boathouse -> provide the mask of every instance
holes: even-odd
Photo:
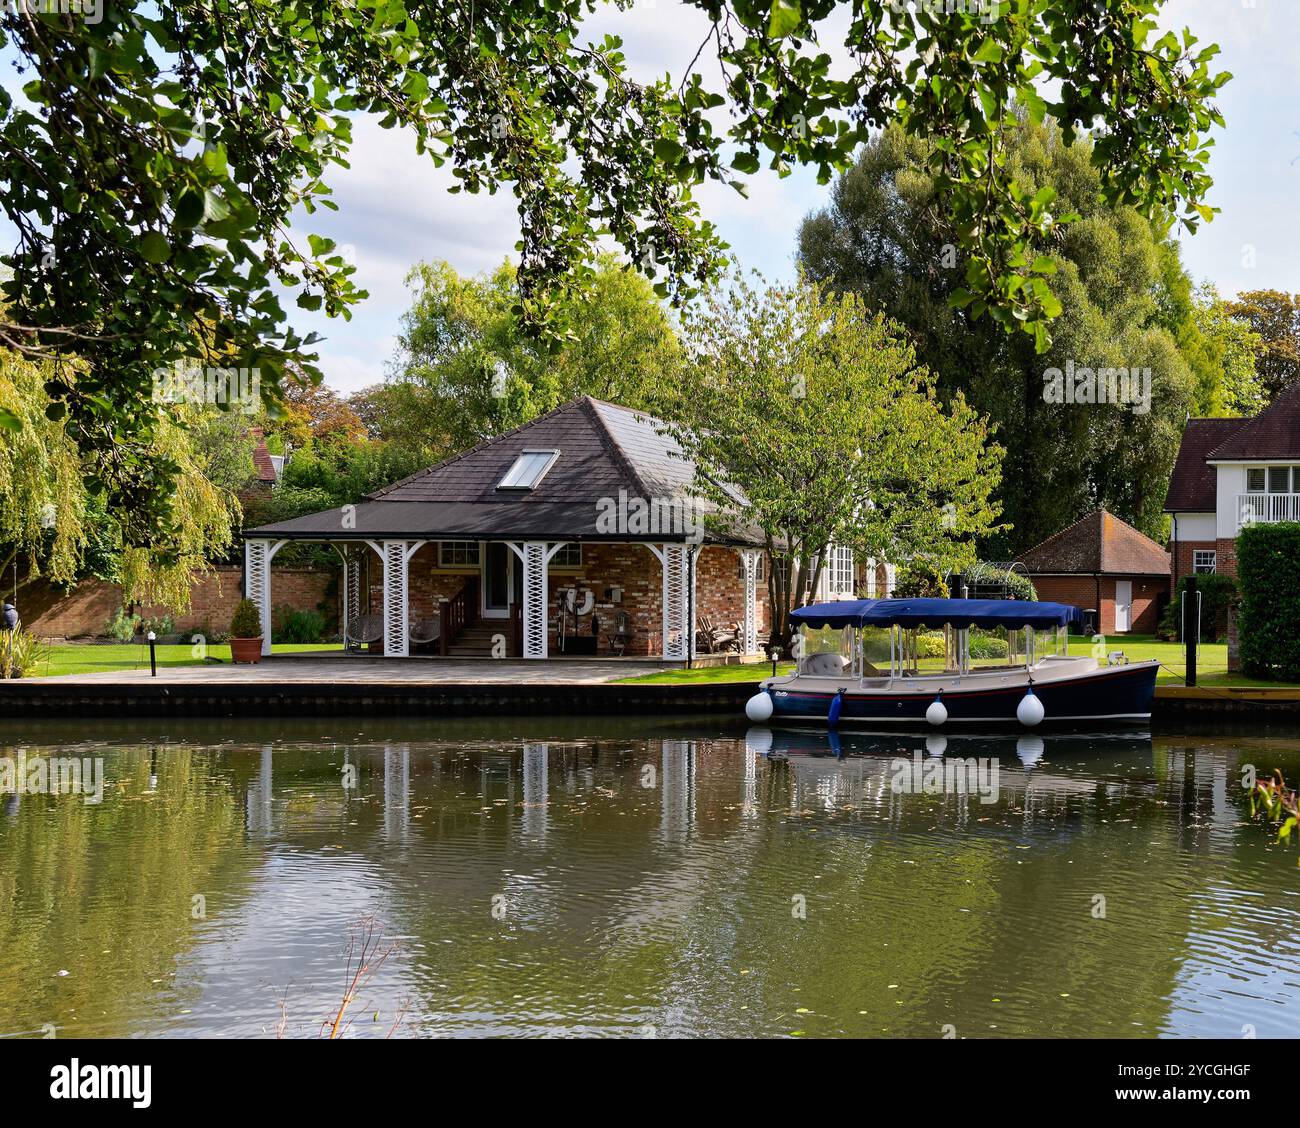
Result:
[[[650,656],[680,663],[703,653],[761,654],[769,636],[768,567],[762,532],[745,521],[746,498],[734,490],[734,509],[720,512],[694,495],[695,467],[660,421],[636,411],[583,396],[525,425],[369,495],[362,502],[248,530],[245,536],[245,591],[261,610],[263,653],[270,653],[273,557],[286,544],[303,541],[332,544],[341,561],[344,642],[395,657],[422,653],[483,657]],[[841,553],[830,573],[828,596],[853,595],[854,569]]]

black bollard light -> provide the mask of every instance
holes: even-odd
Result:
[[[147,638],[149,645],[150,656],[151,676],[156,677],[157,670],[156,667],[156,633],[152,630],[147,633]]]
[[[1196,574],[1186,576],[1183,595],[1182,622],[1183,637],[1186,649],[1186,660],[1185,683],[1189,688],[1197,685],[1197,650],[1199,641],[1201,600]]]

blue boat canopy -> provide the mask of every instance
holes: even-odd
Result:
[[[790,616],[794,623],[812,628],[837,627],[895,626],[937,628],[948,624],[958,628],[1022,628],[1028,626],[1038,629],[1082,624],[1083,612],[1075,606],[1050,602],[999,600],[918,598],[914,599],[870,599],[813,604],[794,610]]]

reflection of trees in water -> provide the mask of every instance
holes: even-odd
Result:
[[[0,901],[7,909],[0,917],[0,1008],[5,1032],[32,1030],[53,1022],[61,1034],[130,1032],[146,998],[166,993],[168,1009],[184,1008],[192,989],[182,981],[171,983],[179,959],[198,941],[203,922],[192,917],[194,895],[205,895],[209,913],[216,911],[219,892],[236,897],[261,859],[243,847],[239,832],[241,813],[233,789],[220,779],[220,755],[186,748],[107,747],[97,744],[68,749],[27,748],[28,755],[91,755],[105,758],[106,793],[102,805],[86,806],[80,796],[21,796],[21,804],[0,822]],[[0,755],[13,755],[13,748],[0,746]]]
[[[16,871],[27,903],[0,924],[4,967],[73,973],[46,992],[11,976],[0,985],[0,1013],[32,1016],[78,985],[77,1011],[117,1028],[192,942],[191,892],[245,887],[264,850],[286,847],[363,881],[388,932],[404,936],[401,975],[427,1028],[499,1029],[526,1014],[544,1014],[547,1028],[602,1014],[672,1030],[780,1032],[800,1006],[858,1033],[932,1033],[949,1021],[962,1033],[1148,1033],[1162,1028],[1199,895],[1240,849],[1258,863],[1258,851],[1237,826],[1235,746],[1184,741],[1098,746],[1047,738],[1033,757],[1013,743],[948,741],[945,755],[998,756],[1000,796],[988,805],[975,794],[896,794],[892,759],[929,751],[923,738],[846,739],[836,760],[823,733],[810,748],[790,747],[787,763],[767,759],[762,741],[697,738],[375,743],[168,750],[160,762],[157,796],[147,800],[147,751],[127,748],[108,778],[131,780],[94,815],[78,801],[56,811],[57,832],[28,817],[0,823],[0,847],[19,865],[0,874],[0,895],[14,896]],[[129,969],[100,983],[93,960],[104,947],[131,952]],[[41,915],[31,900],[67,888]],[[790,913],[796,894],[808,904],[806,920]],[[1097,894],[1106,898],[1106,918],[1092,916]],[[345,766],[356,769],[356,787],[343,788]],[[491,916],[496,895],[504,896],[504,919]]]

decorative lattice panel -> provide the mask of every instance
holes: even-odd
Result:
[[[662,547],[663,573],[663,653],[667,660],[687,660],[690,656],[690,633],[687,622],[689,549],[683,545],[667,544]]]
[[[362,607],[362,589],[361,574],[364,561],[364,551],[349,547],[345,552],[345,576],[346,580],[344,593],[345,607],[345,624],[350,624],[353,618],[368,612],[368,607]]]
[[[744,572],[744,592],[743,649],[746,654],[757,653],[757,576],[759,553],[754,550],[742,550],[741,555]]]
[[[262,654],[269,655],[271,646],[271,594],[270,563],[278,544],[273,547],[269,541],[253,539],[245,543],[245,587],[246,597],[255,603],[258,609],[262,635]]]
[[[549,556],[547,543],[539,542],[528,542],[523,545],[522,561],[523,567],[523,657],[531,659],[544,659],[548,657],[548,637],[546,617],[547,607],[547,565]]]
[[[385,655],[405,657],[409,654],[408,635],[407,544],[403,541],[385,541],[382,545]]]

